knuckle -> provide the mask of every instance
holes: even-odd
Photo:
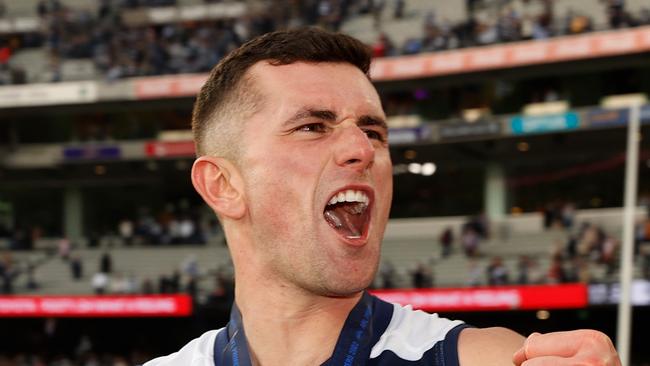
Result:
[[[584,340],[586,344],[591,347],[596,347],[599,349],[604,346],[608,346],[612,345],[611,341],[608,336],[603,333],[599,331],[593,330],[584,330]]]
[[[612,366],[619,365],[618,358],[615,348],[610,338],[605,334],[599,331],[593,330],[582,330],[582,348],[583,350],[581,360],[579,361],[579,365],[592,366]]]

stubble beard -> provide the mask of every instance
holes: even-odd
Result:
[[[379,256],[377,254],[377,260],[362,266],[360,272],[356,273],[341,273],[335,264],[322,261],[315,262],[314,268],[302,273],[307,275],[302,280],[297,278],[295,280],[302,283],[302,288],[313,294],[326,297],[351,297],[366,289],[372,284],[378,269]]]
[[[270,267],[279,280],[287,285],[307,294],[325,297],[351,297],[368,288],[372,283],[378,270],[379,256],[371,263],[364,265],[360,273],[342,273],[336,264],[327,261],[322,254],[319,258],[317,249],[312,249],[312,259],[293,256],[271,255],[269,263]],[[313,245],[316,240],[312,238],[310,244],[304,243],[302,245]],[[280,242],[270,245],[282,245]]]

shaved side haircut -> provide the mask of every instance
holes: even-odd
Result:
[[[212,70],[195,101],[192,117],[192,124],[197,156],[207,155],[223,157],[237,163],[242,150],[239,144],[243,123],[255,113],[263,102],[262,97],[255,89],[254,81],[247,72],[253,65],[261,61],[266,61],[273,65],[284,65],[300,62],[318,63],[323,62],[347,63],[356,67],[369,77],[369,70],[371,59],[371,52],[368,46],[356,39],[343,34],[330,32],[317,28],[310,27],[297,29],[278,31],[262,35],[247,42],[220,61]]]

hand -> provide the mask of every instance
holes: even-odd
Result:
[[[608,336],[598,331],[585,329],[581,330],[547,333],[548,334],[533,333],[526,340],[523,346],[513,356],[513,363],[517,366],[555,366],[582,365],[605,366],[621,366],[621,362],[613,345]]]

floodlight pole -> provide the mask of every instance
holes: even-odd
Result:
[[[633,276],[634,260],[633,255],[637,193],[638,168],[639,162],[640,118],[640,104],[636,103],[630,107],[628,127],[624,203],[623,230],[623,240],[620,261],[620,298],[618,308],[617,335],[617,349],[623,366],[628,366],[630,357],[631,325],[632,312],[631,301],[631,284]]]

